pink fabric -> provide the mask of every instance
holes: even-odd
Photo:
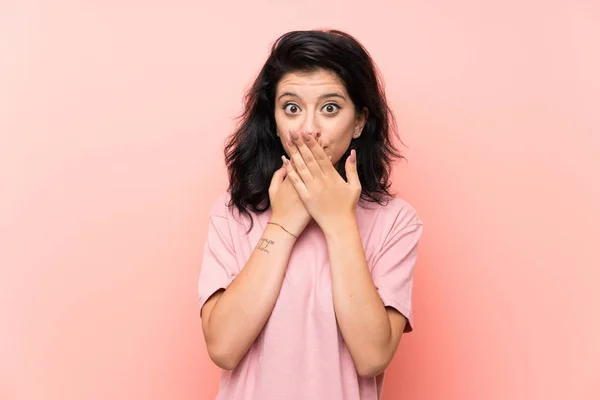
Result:
[[[217,400],[371,400],[380,399],[384,374],[372,379],[359,377],[337,324],[333,307],[331,281],[326,243],[320,228],[312,221],[297,241],[293,249],[278,299],[269,320],[246,355],[234,370],[222,372]],[[409,320],[405,332],[412,331],[411,297],[414,268],[422,225],[413,207],[405,201],[395,198],[385,206],[374,205],[357,209],[357,220],[370,271],[384,304],[395,308]],[[260,238],[271,215],[270,209],[261,215],[254,215],[254,226],[248,235],[249,220],[236,213],[232,214],[226,206],[230,194],[225,193],[215,202],[211,211],[209,228],[198,285],[198,299],[200,308],[217,289],[227,288],[243,267]]]

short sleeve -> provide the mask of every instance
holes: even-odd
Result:
[[[401,313],[408,320],[404,332],[409,332],[413,330],[412,301],[412,293],[414,269],[416,264],[418,243],[422,233],[422,224],[415,214],[407,224],[403,218],[398,218],[387,235],[374,261],[372,272],[373,281],[385,306],[392,307]]]
[[[229,224],[229,220],[226,216],[217,214],[211,212],[208,229],[207,237],[205,242],[202,260],[198,282],[198,300],[200,311],[205,303],[214,293],[220,289],[227,289],[239,271]]]

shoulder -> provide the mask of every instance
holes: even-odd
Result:
[[[220,217],[228,219],[231,215],[231,206],[230,208],[231,195],[229,191],[224,191],[213,198],[212,203],[210,209],[210,217]]]
[[[360,212],[366,219],[370,219],[380,225],[391,227],[400,228],[400,229],[414,225],[422,225],[422,222],[416,209],[412,204],[396,195],[387,198],[383,204],[373,203],[368,203],[360,207]]]
[[[401,229],[412,226],[420,226],[423,224],[415,207],[407,201],[397,196],[392,198],[386,206],[382,207],[382,211],[387,218],[394,220],[394,225]]]
[[[233,228],[238,226],[242,229],[247,229],[251,224],[250,218],[255,216],[254,212],[249,212],[249,215],[244,214],[239,211],[232,202],[231,192],[227,191],[223,191],[214,198],[210,207],[209,215],[212,220],[219,219],[226,219],[232,230]]]
[[[371,238],[375,238],[375,242],[378,246],[396,238],[408,236],[420,237],[423,224],[415,207],[407,201],[397,196],[393,196],[386,199],[382,204],[376,203],[362,203],[357,212],[357,219],[362,231]]]

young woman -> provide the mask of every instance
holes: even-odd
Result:
[[[411,293],[418,241],[423,227],[413,207],[388,191],[391,162],[402,157],[393,146],[391,134],[396,128],[373,63],[366,50],[351,35],[338,31],[293,31],[279,38],[246,98],[242,121],[225,148],[230,185],[228,190],[213,204],[198,288],[203,330],[210,358],[224,370],[220,381],[218,400],[372,400],[380,398],[384,371],[397,349],[402,333],[412,331]]]

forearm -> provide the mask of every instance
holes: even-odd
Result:
[[[246,264],[240,273],[218,299],[211,312],[205,331],[207,346],[211,354],[220,359],[221,363],[233,368],[244,356],[266,323],[278,297],[295,238],[276,226],[268,225]]]
[[[336,317],[342,334],[360,375],[372,375],[374,371],[378,371],[386,366],[393,354],[392,343],[392,331],[390,321],[384,305],[374,284],[368,267],[358,229],[354,218],[348,218],[337,224],[336,228],[325,234],[328,248],[332,281],[333,300]]]

